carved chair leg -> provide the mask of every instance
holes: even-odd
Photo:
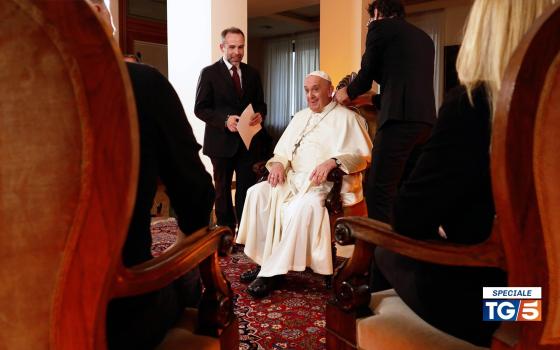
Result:
[[[332,287],[332,281],[333,275],[325,275],[324,277],[325,285],[326,289],[331,289]]]
[[[336,255],[337,250],[336,245],[334,241],[332,241],[331,244],[331,250],[332,254],[331,258],[332,258],[333,271],[336,270],[336,265],[337,259],[336,261],[337,253]],[[333,275],[325,275],[324,279],[325,281],[325,285],[327,289],[331,289],[332,287],[332,283]]]
[[[369,268],[373,255],[373,247],[366,242],[358,240],[356,241],[354,251],[351,258],[343,261],[335,270],[333,278],[333,291],[334,297],[327,302],[326,313],[326,348],[329,350],[353,350],[357,349],[356,336],[356,319],[372,314],[369,308],[370,294],[368,286],[369,273]]]
[[[236,319],[233,309],[233,292],[228,281],[225,277],[220,268],[218,260],[218,254],[216,253],[207,258],[199,265],[202,279],[205,287],[199,307],[199,333],[211,336],[219,336],[228,325]]]

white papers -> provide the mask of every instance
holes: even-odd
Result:
[[[253,126],[249,125],[252,116],[253,116],[254,112],[253,108],[250,103],[242,113],[238,121],[237,128],[238,131],[248,151],[252,139],[256,133],[260,131],[262,127],[260,123]]]

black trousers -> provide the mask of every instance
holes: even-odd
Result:
[[[248,151],[242,143],[233,157],[211,157],[216,194],[215,201],[215,211],[218,225],[229,226],[235,231],[236,223],[240,222],[246,195],[247,189],[256,183],[256,176],[252,169],[253,164],[257,161],[253,153]],[[234,214],[231,192],[231,184],[234,171],[236,175],[235,212]]]
[[[392,208],[400,183],[407,178],[421,152],[421,148],[430,136],[432,126],[426,123],[389,120],[377,131],[373,142],[372,161],[366,185],[365,193],[369,217],[381,221],[390,223],[392,214]]]
[[[107,349],[112,350],[132,349],[139,350],[150,350],[155,348],[163,339],[167,331],[180,319],[185,307],[197,307],[202,294],[202,287],[199,270],[196,268],[162,289],[145,294],[111,300],[107,308],[106,328],[107,336]]]

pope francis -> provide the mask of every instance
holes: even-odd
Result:
[[[302,271],[309,267],[316,273],[328,275],[334,273],[331,255],[331,236],[328,212],[324,206],[325,199],[333,184],[325,180],[332,169],[338,167],[345,172],[341,194],[345,207],[363,200],[361,171],[365,169],[370,161],[372,144],[367,132],[365,122],[359,115],[331,100],[333,89],[330,78],[325,72],[316,71],[307,75],[304,85],[308,108],[296,113],[276,145],[273,157],[265,164],[269,172],[268,181],[257,184],[248,190],[236,243],[245,244],[244,253],[260,266],[241,275],[241,282],[252,282],[246,291],[254,297],[265,297],[274,288],[278,277],[285,275],[289,270]]]

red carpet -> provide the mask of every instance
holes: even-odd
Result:
[[[239,318],[240,344],[240,349],[292,349],[296,350],[325,349],[325,306],[331,292],[325,288],[323,276],[315,274],[309,271],[303,272],[290,272],[287,277],[281,289],[274,291],[270,297],[258,300],[254,299],[245,292],[246,285],[239,282],[239,274],[253,266],[252,261],[240,251],[220,260],[221,266],[229,281],[235,294],[235,311]],[[157,254],[173,243],[177,227],[175,221],[169,220],[156,223],[152,225],[152,232],[154,240],[153,251]]]

